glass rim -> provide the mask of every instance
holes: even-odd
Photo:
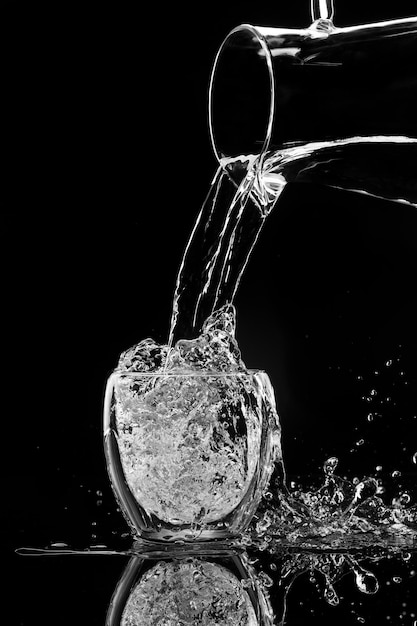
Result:
[[[219,163],[222,164],[224,157],[229,158],[239,156],[237,155],[223,155],[216,140],[213,118],[214,87],[216,80],[216,75],[221,59],[223,53],[228,47],[232,39],[237,35],[243,33],[252,35],[263,53],[268,76],[269,88],[269,105],[267,113],[268,120],[261,148],[257,153],[259,155],[265,155],[269,147],[272,136],[272,128],[275,114],[276,98],[276,93],[274,71],[271,51],[266,38],[260,28],[249,23],[242,23],[234,28],[226,35],[217,52],[212,69],[209,83],[208,106],[208,120],[210,140],[214,154]]]
[[[123,376],[135,378],[144,377],[142,378],[172,377],[188,377],[192,378],[205,377],[216,377],[220,378],[227,377],[252,377],[257,374],[267,374],[265,370],[261,369],[249,368],[245,371],[229,372],[214,371],[209,370],[177,372],[173,371],[159,371],[149,372],[131,371],[123,369],[117,369],[117,368],[112,371],[111,376]]]

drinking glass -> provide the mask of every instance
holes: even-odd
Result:
[[[275,464],[281,461],[280,428],[272,387],[266,372],[255,370],[232,373],[211,372],[167,373],[140,373],[115,370],[108,381],[105,397],[104,418],[104,443],[109,476],[120,507],[135,534],[153,541],[206,540],[223,538],[240,534],[249,523],[266,488]]]

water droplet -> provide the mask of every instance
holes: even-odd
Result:
[[[376,396],[377,394],[377,390],[373,389],[370,391],[370,395],[372,396]]]
[[[377,580],[374,574],[361,568],[355,568],[355,574],[356,584],[359,590],[360,591],[367,594],[374,594],[379,590],[379,585]]]
[[[366,478],[357,484],[355,490],[352,505],[358,505],[363,503],[367,500],[372,497],[376,494],[378,488],[378,484],[375,479],[371,478]]]
[[[52,548],[68,548],[69,546],[70,545],[64,542],[53,542],[55,543],[51,543],[49,547]]]
[[[334,457],[330,457],[330,458],[326,460],[323,466],[324,473],[329,476],[333,474],[338,464],[338,458]]]
[[[358,616],[357,619],[357,621],[361,623],[365,623],[365,618],[361,617],[362,616]]]
[[[103,494],[101,490],[97,490],[96,493],[96,495],[100,497],[104,495]]]
[[[374,418],[374,415],[371,413],[370,412],[367,416],[367,420],[370,422],[372,422]]]
[[[417,453],[416,451],[413,455],[412,460],[413,463],[417,465]]]
[[[375,370],[374,373],[375,376],[378,376],[380,372],[377,370]]]
[[[411,499],[411,496],[407,493],[405,492],[400,495],[399,502],[401,506],[405,506],[410,503]]]
[[[361,439],[357,441],[356,444],[357,446],[361,446],[365,443],[364,439]]]
[[[393,479],[394,478],[398,478],[401,477],[401,472],[397,470],[396,470],[394,471],[393,471],[391,475]]]
[[[385,366],[388,367],[390,367],[392,364],[393,362],[391,358],[389,361],[388,359],[385,363]]]
[[[277,571],[277,565],[275,563],[271,563],[270,565],[270,569],[273,571]],[[410,556],[411,558],[411,555]]]
[[[379,466],[376,466],[376,471],[380,472],[381,470],[382,472],[383,467],[381,465],[377,465]]]
[[[402,578],[398,576],[395,576],[391,579],[397,584],[398,584],[402,582]]]
[[[412,555],[411,554],[410,552],[407,552],[402,555],[402,559],[405,561],[409,561],[410,560]]]
[[[359,375],[356,377],[357,380],[362,381],[363,380],[363,376]]]
[[[331,605],[332,606],[337,606],[339,603],[339,598],[334,588],[331,584],[327,579],[326,584],[326,586],[324,592],[324,597],[327,603]]]
[[[101,506],[103,503],[103,501],[99,499],[100,500],[97,500],[96,504],[97,506]]]

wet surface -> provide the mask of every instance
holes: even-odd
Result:
[[[229,585],[228,606],[231,611],[230,594],[248,592],[257,624],[284,624],[288,626],[299,624],[332,624],[336,620],[342,624],[413,624],[416,617],[417,605],[415,597],[417,558],[416,549],[394,547],[384,550],[355,550],[331,552],[280,550],[258,552],[249,548],[245,552],[230,545],[185,547],[179,545],[169,548],[130,542],[124,550],[114,551],[113,555],[93,554],[94,550],[68,554],[66,549],[51,548],[36,556],[36,550],[21,556],[21,569],[27,582],[42,578],[44,593],[40,593],[36,584],[27,584],[24,607],[20,612],[20,624],[38,623],[51,624],[59,617],[59,624],[83,623],[96,624],[161,624],[157,617],[160,605],[165,604],[171,612],[172,624],[250,623],[244,620],[232,622],[234,612],[222,621],[201,621],[201,616],[220,615],[219,604]],[[168,577],[169,581],[161,585],[158,576]]]

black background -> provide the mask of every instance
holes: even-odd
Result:
[[[309,2],[211,2],[200,5],[86,2],[7,2],[2,5],[3,176],[2,181],[3,354],[6,371],[2,435],[6,547],[39,546],[62,540],[77,548],[101,541],[111,546],[127,528],[116,508],[107,478],[101,444],[101,413],[105,381],[122,350],[148,335],[166,342],[175,278],[184,247],[217,165],[209,143],[207,120],[207,86],[214,55],[227,32],[241,22],[297,28],[309,25]],[[282,424],[285,458],[290,476],[317,474],[327,455],[340,455],[342,473],[352,476],[373,472],[377,464],[383,465],[386,481],[393,469],[401,469],[407,481],[413,481],[411,457],[416,450],[416,346],[417,222],[414,208],[316,186],[289,185],[258,246],[237,299],[239,343],[247,366],[264,368],[272,377]],[[80,565],[15,558],[13,618],[17,624],[102,624],[105,607],[124,564],[87,559]],[[399,1],[390,6],[354,0],[335,8],[338,26],[414,15],[414,2]],[[369,425],[365,417],[370,409],[382,415]],[[378,392],[370,403],[362,399],[372,388]],[[365,445],[354,445],[363,436]]]

